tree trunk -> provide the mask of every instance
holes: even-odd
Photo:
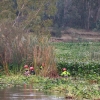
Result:
[[[88,12],[87,25],[87,29],[89,32],[90,26],[90,10],[91,12],[90,5],[90,4],[89,1],[87,7],[88,5]]]

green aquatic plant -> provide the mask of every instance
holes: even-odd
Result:
[[[78,77],[70,77],[64,78],[60,77],[55,79],[47,77],[43,77],[34,75],[28,76],[27,77],[20,74],[19,75],[15,75],[13,74],[12,76],[8,76],[2,75],[4,76],[0,77],[0,89],[14,87],[12,86],[17,86],[17,85],[21,86],[27,84],[25,85],[29,85],[31,84],[34,89],[39,89],[37,90],[42,91],[49,92],[49,93],[53,91],[55,94],[55,92],[60,93],[67,98],[67,97],[71,97],[81,99],[79,98],[83,99],[81,98],[90,99],[99,98],[100,96],[100,87],[98,83],[96,83],[90,84],[90,81],[87,79],[82,78]]]

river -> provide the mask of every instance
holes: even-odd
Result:
[[[33,89],[31,85],[29,86],[23,85],[25,86],[18,86],[6,88],[4,89],[0,89],[0,100],[65,100],[65,98],[63,96],[50,94],[44,93],[43,91],[41,92],[35,89]]]

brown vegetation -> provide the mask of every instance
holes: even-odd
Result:
[[[90,42],[88,41],[95,42],[99,42],[100,40],[100,33],[99,32],[89,31],[84,30],[80,29],[77,29],[69,28],[63,31],[62,32],[62,36],[59,38],[53,37],[52,36],[51,41],[56,42],[78,42],[87,41]]]
[[[36,75],[47,76],[49,75],[51,71],[55,71],[57,72],[55,60],[55,54],[53,52],[53,47],[49,45],[49,40],[47,35],[45,35],[41,34],[41,36],[35,35],[32,33],[27,33],[19,28],[15,27],[9,27],[13,24],[12,23],[6,22],[1,25],[0,40],[0,65],[2,65],[4,70],[5,74],[9,75],[9,68],[12,63],[14,70],[15,68],[15,72],[22,71],[24,64],[31,65],[35,67]],[[42,71],[38,68],[40,67],[43,62],[45,65]]]

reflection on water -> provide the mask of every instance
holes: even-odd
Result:
[[[66,100],[62,97],[59,97],[55,95],[47,95],[42,92],[40,92],[31,88],[33,87],[31,85],[29,86],[24,85],[23,87],[17,86],[18,87],[9,88],[1,90],[0,91],[0,100]]]

